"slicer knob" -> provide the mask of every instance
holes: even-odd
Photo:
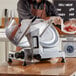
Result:
[[[18,53],[15,53],[15,56],[16,58],[20,58],[20,53],[16,52]]]
[[[21,51],[20,56],[21,59],[24,59],[24,53],[25,52]]]
[[[69,53],[73,53],[74,51],[74,47],[70,45],[67,47],[67,52]]]
[[[24,59],[24,52],[22,51],[19,53],[18,51],[15,55],[15,56],[18,60],[18,58]]]

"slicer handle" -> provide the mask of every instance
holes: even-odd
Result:
[[[39,48],[39,40],[38,36],[34,36],[32,37],[37,39],[36,40],[37,46],[33,47],[35,48]]]
[[[34,16],[31,22],[34,22],[35,21],[37,17],[35,16]]]

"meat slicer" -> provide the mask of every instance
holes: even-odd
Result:
[[[47,60],[51,58],[61,57],[62,59],[61,63],[62,62],[65,62],[65,55],[64,50],[63,52],[60,48],[59,42],[60,43],[59,35],[57,31],[52,24],[51,19],[47,20],[49,21],[45,21],[42,19],[38,19],[34,18],[32,19],[26,19],[21,22],[21,25],[16,25],[15,20],[13,19],[11,19],[7,27],[6,28],[6,34],[8,38],[13,44],[22,48],[22,50],[18,52],[14,51],[16,52],[13,52],[9,51],[9,57],[8,61],[11,62],[12,62],[12,59],[14,59],[18,60],[23,61],[23,65],[27,65],[28,63],[29,62],[34,63],[34,59],[38,60],[39,61],[43,60]]]

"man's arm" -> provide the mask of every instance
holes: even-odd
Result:
[[[31,12],[31,10],[28,0],[19,0],[18,4],[17,5],[17,9],[19,17],[19,22],[22,23],[20,22],[24,19],[30,19],[34,17]]]

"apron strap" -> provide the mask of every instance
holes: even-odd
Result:
[[[46,4],[44,3],[43,7],[44,5],[44,7],[42,11],[41,16],[42,17],[43,12],[46,11]],[[33,8],[33,4],[31,4],[31,10],[35,9]]]

